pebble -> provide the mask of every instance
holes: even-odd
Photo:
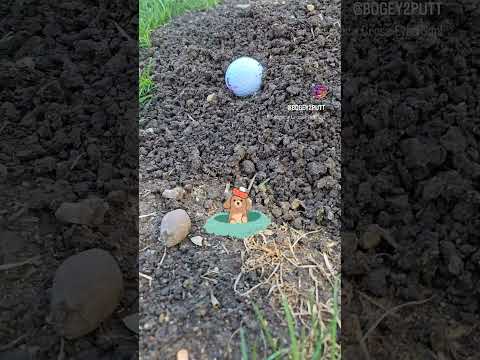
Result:
[[[281,217],[282,216],[282,212],[281,208],[280,208],[276,206],[274,206],[271,211],[273,216],[277,218]]]
[[[190,239],[192,242],[193,243],[198,246],[202,246],[203,240],[204,239],[200,236],[195,236]]]
[[[376,231],[373,231],[373,229],[368,229],[368,230],[364,232],[359,241],[359,245],[364,249],[366,250],[374,248],[378,246],[381,242],[382,238],[380,233]]]
[[[303,223],[301,218],[296,218],[293,222],[293,227],[300,230],[301,228],[302,230],[302,225]]]
[[[319,207],[321,208],[317,209],[315,219],[317,224],[320,225],[321,225],[324,219],[325,215],[325,209],[323,207]]]
[[[51,319],[60,334],[68,339],[73,339],[87,334],[96,329],[100,323],[109,317],[118,305],[123,292],[123,280],[121,271],[116,261],[111,254],[104,250],[96,248],[81,252],[66,259],[56,271],[51,294]]]
[[[294,210],[296,210],[301,207],[301,208],[305,209],[305,206],[303,202],[302,201],[298,199],[294,199],[291,203],[291,208]]]
[[[237,8],[244,9],[248,9],[250,6],[250,4],[238,4],[234,6]]]
[[[164,242],[167,247],[171,247],[176,245],[183,241],[189,233],[191,229],[191,221],[189,216],[185,210],[181,209],[176,209],[166,214],[163,218],[160,225],[160,235],[158,240]]]
[[[66,223],[70,223],[84,225],[99,225],[103,223],[105,214],[108,209],[108,205],[101,199],[95,198],[89,198],[76,203],[66,202],[62,203],[55,213],[56,218],[60,221]]]
[[[207,102],[212,103],[212,102],[216,102],[218,97],[217,97],[216,93],[211,93],[213,94],[209,94],[207,97]]]
[[[245,174],[249,175],[253,175],[255,172],[255,164],[250,160],[246,160],[242,162],[242,168]]]
[[[309,12],[313,12],[315,10],[315,6],[312,4],[308,4],[306,7]]]
[[[317,186],[318,189],[330,188],[334,187],[336,182],[332,176],[325,176],[318,181],[316,186]]]
[[[185,192],[182,187],[177,187],[173,189],[167,189],[163,191],[162,196],[163,197],[169,199],[180,200],[183,196]]]

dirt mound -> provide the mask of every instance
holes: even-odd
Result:
[[[154,79],[158,88],[152,100],[141,113],[141,128],[152,128],[150,133],[142,132],[140,155],[142,178],[148,180],[157,178],[167,171],[182,184],[194,184],[203,179],[216,178],[224,182],[229,180],[245,186],[253,175],[257,172],[257,184],[269,179],[267,195],[254,192],[255,201],[278,221],[286,221],[298,228],[312,229],[320,224],[328,224],[332,230],[338,228],[340,185],[340,101],[339,7],[326,2],[315,3],[317,10],[309,13],[305,3],[275,4],[271,2],[254,2],[247,8],[239,8],[230,3],[209,11],[183,16],[153,34]],[[244,54],[259,60],[266,69],[262,91],[256,97],[236,98],[224,85],[224,72],[230,62]],[[310,93],[313,84],[326,84],[331,91],[325,100],[315,100]],[[325,111],[288,111],[288,105],[325,104]],[[304,202],[295,212],[290,206],[295,198]],[[213,101],[206,101],[209,94],[216,94]]]
[[[339,7],[327,2],[314,2],[316,10],[309,13],[305,3],[258,1],[237,8],[238,1],[228,1],[209,11],[182,16],[153,34],[153,49],[145,51],[142,66],[147,66],[151,58],[156,89],[151,102],[142,109],[140,116],[140,213],[148,216],[140,222],[142,248],[139,261],[140,270],[148,277],[141,281],[141,353],[148,359],[172,358],[181,347],[188,348],[196,359],[239,359],[239,328],[244,326],[248,337],[255,339],[258,329],[252,307],[253,300],[263,309],[274,333],[284,344],[288,336],[280,330],[285,325],[274,309],[273,299],[281,288],[296,295],[316,291],[318,301],[325,305],[331,295],[330,278],[339,267],[339,250],[338,232],[340,181],[340,98]],[[209,217],[222,210],[223,192],[227,181],[246,187],[255,173],[257,177],[251,193],[255,208],[270,216],[273,222],[269,235],[245,241],[208,235],[201,229]],[[226,89],[223,74],[231,60],[245,55],[257,58],[266,69],[262,91],[249,98],[237,98]],[[199,247],[186,240],[176,248],[164,250],[154,236],[156,227],[165,213],[179,207],[186,209],[192,220],[191,236],[204,236],[203,246]],[[313,84],[326,84],[331,91],[325,100],[316,100],[310,95]],[[163,191],[181,185],[186,192],[179,201],[161,197]],[[289,111],[288,105],[325,104],[325,111]],[[212,306],[212,295],[221,303],[218,307]],[[295,268],[291,263],[309,266]]]

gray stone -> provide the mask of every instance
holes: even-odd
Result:
[[[318,181],[316,186],[317,186],[318,189],[330,188],[334,187],[336,183],[335,179],[331,176],[325,176]]]
[[[85,225],[99,225],[103,223],[105,214],[108,209],[108,205],[101,199],[95,198],[89,198],[76,203],[66,202],[62,203],[55,213],[56,218],[60,221],[66,223],[71,223]]]
[[[246,160],[242,162],[242,169],[245,174],[249,175],[253,175],[255,172],[255,165],[252,161],[248,160]]]
[[[162,196],[163,197],[169,199],[180,200],[183,196],[185,191],[180,187],[177,187],[173,189],[167,189],[163,191]]]
[[[189,216],[185,210],[181,209],[176,209],[166,214],[163,218],[160,225],[160,235],[158,240],[165,243],[166,247],[171,247],[176,245],[183,241],[189,233],[191,229],[191,221]]]
[[[208,95],[206,100],[208,101],[206,102],[213,103],[211,102],[216,102],[218,97],[215,93],[214,93]]]
[[[359,244],[362,248],[366,250],[374,248],[378,246],[381,242],[382,238],[380,233],[371,229],[367,229],[363,234],[360,239]]]
[[[203,244],[203,238],[200,236],[195,236],[190,239],[192,242],[193,243],[198,246],[202,246]]]
[[[59,333],[69,339],[77,338],[87,334],[94,330],[106,319],[111,315],[119,303],[123,292],[123,280],[121,271],[116,261],[110,253],[101,249],[91,249],[67,258],[56,271],[51,294],[51,311],[50,318]]]

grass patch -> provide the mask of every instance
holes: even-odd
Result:
[[[263,314],[254,303],[254,310],[260,329],[261,334],[265,339],[266,349],[264,349],[267,355],[264,359],[271,360],[278,359],[301,360],[337,360],[341,358],[341,349],[337,337],[337,332],[339,317],[339,308],[338,304],[339,298],[340,281],[338,279],[335,284],[333,291],[332,302],[330,309],[329,319],[324,323],[322,317],[317,311],[313,311],[307,320],[308,324],[306,325],[299,324],[296,320],[292,309],[285,297],[282,298],[282,304],[283,312],[287,325],[286,331],[288,340],[288,344],[282,343],[281,339],[273,339],[271,331]],[[240,328],[240,347],[242,360],[253,360],[257,358],[257,345],[249,347],[244,329]],[[314,302],[312,296],[311,303],[311,308],[315,310]]]
[[[181,14],[187,11],[196,10],[202,10],[218,4],[220,0],[139,0],[139,39],[140,47],[151,47],[151,42],[150,35],[153,30],[166,23],[172,18]]]
[[[152,92],[154,88],[155,85],[151,77],[151,65],[147,65],[144,69],[140,71],[139,78],[139,101],[140,105],[144,105],[152,96]]]

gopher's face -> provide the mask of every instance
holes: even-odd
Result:
[[[242,209],[244,208],[246,203],[246,199],[243,199],[237,196],[233,196],[231,200],[231,207],[234,208],[238,209]]]
[[[226,200],[223,207],[231,212],[239,213],[248,211],[252,206],[252,200],[249,198],[242,198],[238,196],[232,195]]]

